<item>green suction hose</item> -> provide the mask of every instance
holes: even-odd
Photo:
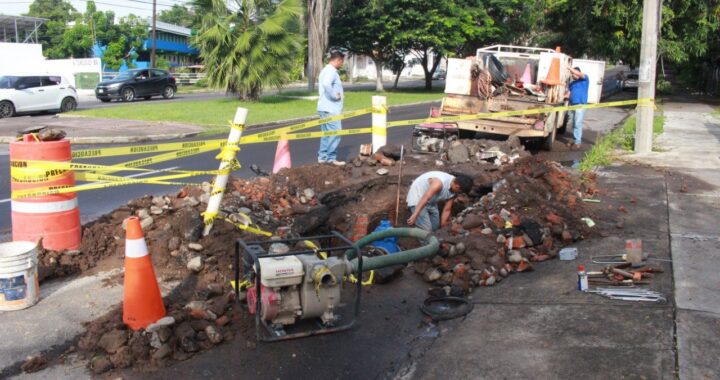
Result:
[[[411,237],[428,243],[424,246],[405,251],[401,251],[390,255],[370,257],[363,257],[363,271],[367,271],[418,260],[428,257],[434,254],[438,251],[440,244],[436,237],[431,232],[416,228],[393,228],[376,232],[363,237],[355,243],[361,248],[377,240],[392,237]],[[351,263],[354,273],[358,272],[358,264],[354,250],[348,250],[346,254]]]

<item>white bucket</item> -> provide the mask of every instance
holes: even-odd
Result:
[[[35,304],[39,299],[39,284],[37,272],[37,243],[24,241],[13,241],[15,242],[0,243],[0,311],[7,311],[25,309]]]

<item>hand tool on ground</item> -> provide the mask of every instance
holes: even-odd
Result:
[[[614,300],[636,301],[649,302],[666,302],[667,300],[663,294],[652,290],[640,288],[595,288],[587,291],[590,293],[598,294]]]

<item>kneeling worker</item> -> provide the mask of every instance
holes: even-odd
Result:
[[[455,195],[461,193],[469,193],[472,188],[473,181],[469,176],[461,175],[456,176],[440,171],[432,171],[423,174],[414,180],[407,194],[407,204],[410,210],[411,215],[407,221],[407,225],[414,225],[422,229],[429,231],[433,231],[448,224],[450,217]],[[440,201],[445,201],[442,216],[440,216],[437,204]]]

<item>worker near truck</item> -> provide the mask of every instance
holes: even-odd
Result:
[[[455,196],[462,193],[468,194],[472,188],[473,182],[472,178],[464,175],[453,175],[440,171],[430,171],[421,175],[414,180],[409,189],[407,196],[407,202],[411,215],[407,221],[407,225],[416,226],[427,231],[433,231],[445,226],[449,223]],[[439,213],[438,206],[439,201],[446,201],[441,214]]]
[[[569,85],[565,97],[569,99],[569,105],[580,105],[587,104],[588,96],[589,80],[588,75],[582,73],[579,67],[569,69],[573,80]],[[582,138],[583,120],[586,109],[579,109],[577,110],[569,111],[569,116],[573,122],[573,132],[574,142],[570,146],[571,149],[577,149],[581,148]]]
[[[317,105],[317,109],[320,119],[325,118],[341,114],[343,107],[343,89],[340,77],[338,71],[342,66],[344,62],[344,53],[337,51],[333,51],[330,55],[329,63],[324,67],[319,76],[319,97]],[[339,166],[345,165],[345,161],[337,161],[337,148],[340,142],[340,136],[326,136],[320,138],[320,144],[318,154],[318,163],[328,163]],[[338,120],[322,124],[320,127],[322,132],[342,130],[341,121]]]

